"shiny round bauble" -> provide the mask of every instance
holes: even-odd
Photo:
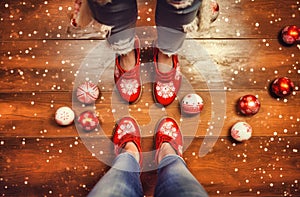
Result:
[[[253,95],[245,95],[240,98],[237,105],[238,109],[242,114],[247,115],[253,115],[257,113],[259,111],[260,107],[260,103],[258,99]]]
[[[271,85],[271,93],[275,96],[281,98],[283,98],[290,95],[293,92],[294,88],[294,84],[289,78],[285,77],[281,77],[274,80]]]
[[[91,111],[84,111],[78,116],[77,121],[82,129],[86,131],[91,131],[95,129],[99,126],[99,120],[95,113]]]

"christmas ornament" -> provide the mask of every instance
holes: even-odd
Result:
[[[257,113],[259,111],[260,107],[260,103],[258,99],[253,95],[245,95],[240,98],[238,102],[238,108],[241,113],[245,115],[253,115]]]
[[[283,78],[279,78],[275,79],[271,85],[271,93],[275,95],[274,96],[281,98],[285,97],[289,95],[293,92],[294,86],[293,82],[288,78],[286,77],[281,77]]]
[[[82,6],[82,1],[80,0],[75,0],[74,5],[74,11],[71,16],[70,22],[73,27],[78,27],[78,21],[80,12],[81,4]]]
[[[79,124],[80,127],[86,131],[91,131],[97,128],[99,124],[99,121],[95,113],[91,111],[86,111],[84,112],[83,112],[79,115],[77,120]]]
[[[294,26],[287,26],[282,29],[281,34],[281,38],[284,43],[288,45],[293,45],[295,42],[300,41],[300,28],[297,27],[293,25]]]
[[[181,106],[181,111],[187,114],[197,114],[201,112],[203,108],[203,99],[197,94],[188,94],[182,99]]]
[[[99,90],[97,86],[91,82],[86,82],[82,84],[77,88],[77,94],[76,92],[77,98],[80,102],[81,102],[85,104],[90,104],[94,102],[98,99],[99,95]]]
[[[236,125],[235,123],[231,129],[231,136],[236,140],[240,142],[250,139],[252,135],[252,128],[248,123],[244,122],[237,122]]]
[[[211,0],[211,15],[210,19],[212,23],[213,22],[218,18],[219,14],[219,5],[215,0]]]
[[[73,121],[75,117],[75,115],[72,109],[68,107],[64,106],[65,107],[61,107],[56,110],[55,116],[55,120],[58,125],[65,126],[72,124]]]

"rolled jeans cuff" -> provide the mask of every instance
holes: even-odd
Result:
[[[132,172],[140,172],[140,166],[139,164],[132,154],[128,153],[124,152],[126,153],[122,153],[117,156],[114,161],[112,167],[113,168],[117,170]]]
[[[178,156],[180,155],[169,154],[171,155],[166,155],[160,162],[158,166],[158,169],[159,171],[164,167],[169,165],[177,160],[180,160],[186,167],[186,164],[182,157]]]
[[[128,53],[134,49],[135,48],[134,45],[134,37],[132,38],[127,38],[123,40],[119,40],[116,42],[114,42],[111,38],[110,36],[107,40],[107,41],[109,45],[114,51],[116,54],[120,55],[124,55]]]
[[[164,54],[170,56],[178,53],[178,52],[181,48],[183,44],[183,42],[186,36],[186,33],[178,30],[166,27],[161,26],[157,26],[157,32],[158,36],[157,40],[156,45],[155,47],[159,48],[160,51]]]

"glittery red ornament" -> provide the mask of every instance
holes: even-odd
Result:
[[[241,113],[245,115],[253,115],[257,113],[259,111],[260,107],[260,103],[258,99],[253,95],[246,95],[242,97],[241,97],[238,102],[238,108]]]
[[[82,113],[81,113],[78,118],[77,120],[80,126],[81,127],[86,131],[91,131],[97,128],[99,124],[99,121],[95,113],[91,111],[86,111]]]
[[[294,86],[293,82],[288,78],[286,77],[281,77],[283,78],[279,78],[275,79],[271,85],[271,91],[274,95],[275,96],[281,98],[285,97],[289,95],[293,92]]]
[[[281,34],[281,38],[284,43],[288,45],[293,45],[296,41],[300,41],[300,29],[296,26],[292,25],[294,26],[287,26],[282,29]]]

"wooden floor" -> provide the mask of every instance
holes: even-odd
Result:
[[[268,0],[220,0],[220,14],[217,20],[212,24],[202,15],[201,28],[197,33],[190,34],[186,40],[185,47],[198,45],[206,53],[194,52],[197,56],[192,60],[188,53],[183,51],[180,57],[184,78],[188,88],[182,88],[181,95],[194,91],[203,97],[205,105],[200,117],[188,117],[181,115],[178,106],[179,99],[165,109],[155,106],[152,97],[150,83],[145,83],[143,87],[143,96],[139,103],[129,106],[121,102],[115,94],[112,75],[113,65],[98,68],[104,70],[98,82],[102,97],[96,102],[95,109],[99,114],[102,130],[86,133],[76,129],[75,125],[64,127],[57,126],[54,120],[55,110],[61,106],[73,106],[77,114],[85,108],[72,99],[73,90],[79,82],[85,79],[82,65],[91,60],[97,49],[103,50],[104,42],[96,29],[78,30],[68,28],[72,2],[55,0],[45,1],[24,0],[26,1],[0,1],[0,36],[1,40],[0,85],[0,192],[1,196],[85,196],[109,168],[107,164],[114,158],[109,140],[115,121],[124,114],[129,113],[135,118],[143,128],[143,150],[151,153],[152,139],[155,122],[163,115],[174,117],[184,129],[185,142],[192,142],[185,145],[184,157],[190,170],[206,189],[210,196],[300,196],[299,186],[300,170],[300,99],[299,95],[300,75],[300,45],[289,47],[282,46],[277,39],[278,33],[283,26],[294,24],[300,26],[300,2],[295,0],[272,1]],[[154,24],[155,1],[140,0],[139,5],[139,15],[138,26],[147,33],[141,35],[143,43],[153,36],[149,31]],[[288,76],[296,85],[294,93],[285,100],[271,97],[268,90],[269,85],[274,78]],[[236,99],[246,94],[253,94],[258,96],[261,102],[261,109],[255,116],[247,117],[239,115],[236,110]],[[246,142],[236,143],[229,135],[230,128],[236,121],[246,121],[254,128],[253,137]],[[142,53],[142,77],[144,81],[150,82],[153,68],[147,64],[151,59],[151,50],[144,46]],[[142,181],[146,196],[152,196],[156,178],[155,170],[142,173]],[[207,154],[199,156],[199,148],[205,146],[210,148]],[[153,166],[152,158],[147,156],[145,168]],[[210,63],[217,69],[211,73]],[[203,62],[200,66],[194,62]]]

